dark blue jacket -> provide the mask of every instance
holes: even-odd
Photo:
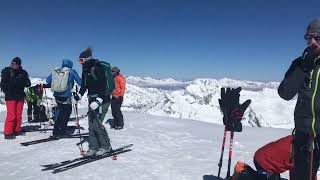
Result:
[[[24,99],[26,95],[24,91],[25,86],[26,87],[30,87],[32,85],[31,84],[28,73],[20,67],[19,69],[13,69],[10,67],[5,67],[1,72],[1,80],[0,85],[1,89],[5,94],[5,100],[20,100]]]

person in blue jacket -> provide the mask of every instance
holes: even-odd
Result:
[[[52,83],[59,83],[62,81],[58,80],[58,81],[54,79],[56,77],[51,74],[47,77],[46,81],[48,86],[50,86],[54,93],[53,95],[54,95],[58,108],[57,109],[57,114],[54,126],[53,134],[52,137],[56,139],[58,139],[66,135],[66,129],[72,110],[72,100],[71,102],[72,94],[72,89],[74,85],[74,80],[80,87],[81,85],[81,81],[82,81],[78,74],[73,68],[73,63],[72,61],[67,59],[63,59],[62,66],[61,70],[62,69],[67,70],[68,73],[67,86],[66,90],[61,92],[62,91],[57,91],[52,88],[57,86]]]

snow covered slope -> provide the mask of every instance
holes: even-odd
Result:
[[[31,180],[35,179],[62,180],[87,179],[98,180],[169,180],[203,180],[204,175],[217,175],[223,132],[223,126],[215,124],[185,119],[180,119],[128,112],[124,113],[125,123],[125,129],[118,131],[108,129],[108,125],[106,125],[114,148],[131,143],[133,143],[133,151],[122,154],[118,156],[118,160],[114,161],[110,158],[104,159],[88,164],[57,174],[53,174],[49,171],[41,171],[42,167],[39,165],[58,162],[79,157],[79,151],[75,144],[79,139],[62,139],[58,141],[49,142],[25,147],[20,145],[21,142],[47,137],[51,134],[49,130],[47,133],[33,132],[27,133],[26,136],[20,136],[13,140],[4,140],[1,136],[0,141],[0,179],[7,180]],[[290,130],[269,128],[244,127],[243,133],[235,133],[233,152],[232,167],[238,160],[244,161],[253,166],[252,159],[255,151],[264,144],[290,134]],[[222,178],[226,175],[228,152],[228,138],[223,161]],[[0,112],[0,128],[4,125],[5,112]],[[87,118],[80,121],[82,126],[87,128]],[[84,114],[87,109],[81,109],[79,114]],[[23,119],[26,120],[26,112],[23,112]],[[282,177],[288,177],[287,172]],[[107,116],[110,118],[110,111]],[[29,123],[23,123],[24,126]]]

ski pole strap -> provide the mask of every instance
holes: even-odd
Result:
[[[96,94],[88,95],[90,94],[86,95],[90,98],[97,98],[98,96],[98,94]]]

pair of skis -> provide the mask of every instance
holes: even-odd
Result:
[[[44,165],[40,165],[43,167],[42,171],[45,171],[52,170],[52,174],[53,172],[54,174],[69,170],[70,169],[86,164],[102,159],[110,157],[115,157],[119,154],[120,154],[131,151],[133,150],[129,149],[129,148],[133,146],[133,144],[129,144],[112,150],[111,152],[106,153],[102,155],[89,157],[82,157],[70,160],[60,162],[51,164]]]
[[[33,145],[46,142],[55,141],[60,139],[73,138],[79,138],[80,136],[80,134],[74,134],[70,135],[64,136],[63,137],[56,139],[51,137],[47,138],[40,139],[26,142],[19,143],[23,146],[26,146]],[[81,136],[83,137],[88,136],[88,133],[82,133]]]

